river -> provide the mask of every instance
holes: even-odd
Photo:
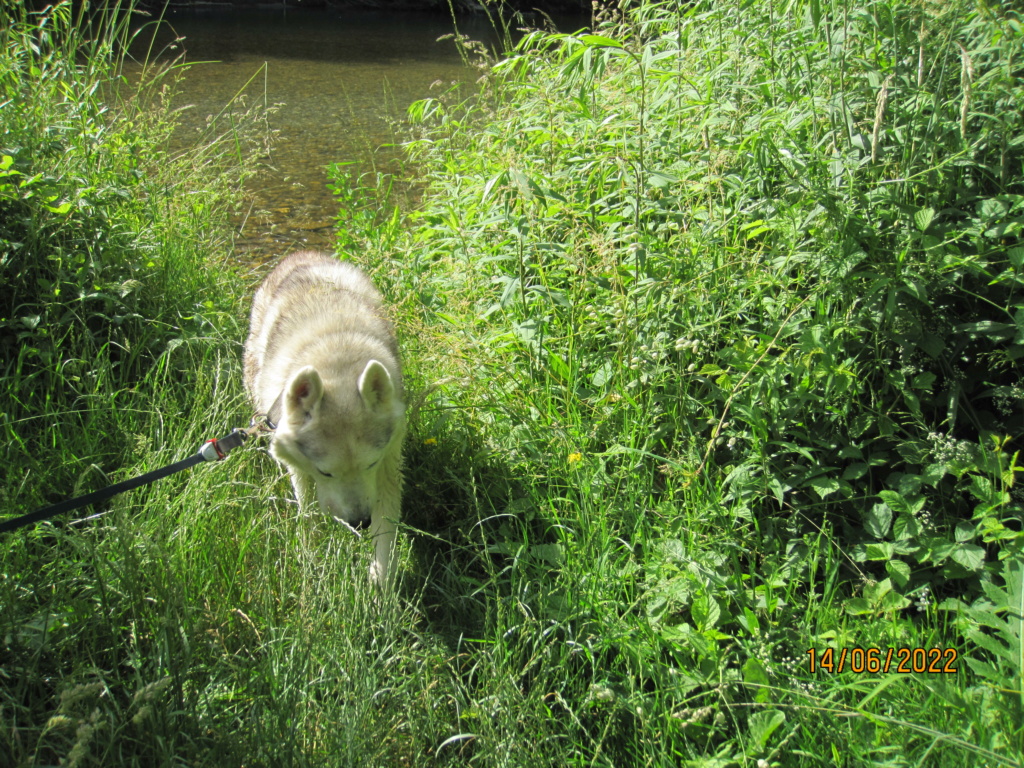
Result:
[[[248,185],[252,196],[237,219],[236,257],[258,262],[298,248],[332,248],[332,219],[338,207],[328,187],[327,165],[352,162],[351,172],[394,171],[398,152],[383,146],[402,141],[402,121],[410,102],[435,94],[456,81],[472,83],[476,71],[465,65],[453,41],[437,39],[454,31],[450,17],[413,13],[399,14],[357,10],[274,8],[234,10],[228,6],[168,14],[157,51],[181,35],[189,66],[179,87],[178,105],[187,106],[175,141],[185,143],[201,139],[212,115],[217,115],[236,94],[276,107],[269,120],[275,134],[266,170]],[[496,38],[487,18],[459,21],[459,31],[475,39],[492,41]]]

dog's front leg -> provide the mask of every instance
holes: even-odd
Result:
[[[393,447],[381,461],[376,480],[377,498],[372,511],[371,518],[370,534],[374,542],[375,552],[374,560],[370,567],[370,579],[380,586],[387,584],[392,559],[395,552],[397,524],[401,516],[402,461],[401,448],[401,440],[404,433],[404,422],[399,422],[399,432],[394,438]]]
[[[382,586],[387,582],[392,557],[394,552],[396,540],[396,526],[392,519],[386,518],[379,507],[373,517],[371,525],[370,534],[374,542],[375,556],[370,568],[370,577],[373,582]]]

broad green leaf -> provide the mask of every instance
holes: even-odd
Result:
[[[607,382],[611,380],[614,370],[613,364],[609,361],[604,361],[591,376],[591,382],[594,386],[599,388],[604,386]]]
[[[44,204],[47,210],[53,213],[61,215],[68,213],[72,209],[72,204],[66,201],[56,206],[48,204],[49,203]]]
[[[1004,587],[988,582],[983,582],[983,588],[991,603],[979,600],[966,611],[970,618],[982,626],[995,630],[996,635],[976,630],[969,633],[968,638],[1010,666],[1010,675],[1001,674],[997,668],[990,666],[991,674],[986,675],[990,681],[1005,689],[1019,689],[1022,670],[1024,670],[1024,564],[1018,556],[1004,561],[1001,568]],[[1005,613],[1005,619],[996,613]]]
[[[703,375],[714,376],[719,376],[728,372],[717,364],[709,363],[702,366],[699,373]]]
[[[534,193],[534,189],[537,188],[536,183],[525,174],[516,169],[510,169],[509,174],[516,187],[526,200],[532,201]]]
[[[932,387],[937,377],[934,373],[927,372],[916,375],[912,382],[912,386],[916,389],[927,392],[931,392]]]
[[[784,713],[778,710],[763,710],[752,713],[749,719],[749,729],[751,738],[758,746],[760,750],[764,750],[771,736],[786,720]]]
[[[943,538],[938,536],[934,536],[927,539],[927,546],[930,550],[930,559],[937,563],[942,561],[949,557],[958,545]]]
[[[555,378],[563,382],[567,382],[571,380],[571,371],[567,363],[557,354],[549,352],[548,357],[549,368]]]
[[[1013,657],[1007,654],[1007,646],[1002,643],[999,638],[1000,637],[1012,640],[1008,624],[1004,621],[1000,620],[986,625],[996,630],[999,637],[981,631],[972,630],[967,637],[984,649],[989,651],[995,656],[1006,660],[1013,661]]]
[[[993,495],[993,488],[990,480],[980,475],[972,475],[969,487],[969,491],[980,501],[985,502],[991,502]]]
[[[847,600],[845,604],[845,610],[850,615],[861,615],[870,614],[874,612],[870,603],[864,598],[859,597]]]
[[[770,683],[770,679],[766,671],[760,661],[750,656],[745,662],[742,669],[743,679],[745,683],[753,686],[753,696],[756,702],[764,703],[770,700],[771,694],[769,689]]]
[[[925,468],[921,476],[923,482],[934,488],[948,472],[947,468],[944,464],[938,463],[934,463]]]
[[[484,188],[481,199],[481,202],[486,202],[489,196],[491,191],[495,185],[505,183],[507,180],[507,171],[502,171],[488,180]]]
[[[967,664],[975,673],[991,682],[999,687],[1003,687],[1003,675],[999,674],[995,667],[991,664],[977,659],[967,655],[964,660]]]
[[[870,543],[866,545],[867,559],[874,561],[887,561],[891,559],[895,551],[895,545],[891,542],[883,542],[879,543]]]
[[[737,616],[737,621],[746,631],[752,635],[757,635],[760,631],[760,624],[755,613],[749,608],[744,606],[742,615]]]
[[[702,596],[695,599],[691,607],[691,615],[698,629],[702,631],[713,628],[719,621],[721,617],[721,609],[717,602],[713,597],[707,596]]]
[[[999,219],[1008,213],[1009,208],[1008,204],[1001,200],[992,198],[989,198],[982,201],[978,207],[978,211],[981,218],[987,222]]]
[[[975,538],[977,532],[974,525],[966,521],[961,521],[956,524],[954,532],[954,537],[957,542],[969,542]]]
[[[842,478],[844,480],[857,480],[865,476],[871,467],[866,463],[858,462],[848,465],[843,473]]]
[[[950,554],[952,560],[970,571],[977,571],[981,569],[985,560],[985,551],[982,547],[972,544],[963,543],[956,546]]]
[[[892,591],[892,583],[890,579],[884,579],[874,583],[869,583],[864,589],[864,595],[866,599],[873,603],[877,603]]]
[[[917,210],[914,215],[914,222],[919,231],[923,233],[926,231],[934,219],[935,215],[935,210],[929,207]]]
[[[622,49],[623,47],[622,43],[609,37],[598,35],[583,35],[579,38],[583,44],[589,46],[604,47]]]
[[[901,611],[908,607],[912,602],[897,591],[893,591],[885,594],[876,606],[878,610],[891,613]]]
[[[653,188],[664,188],[678,181],[676,177],[664,171],[654,171],[649,174],[649,185]]]
[[[562,549],[560,545],[556,543],[543,544],[535,545],[530,548],[530,552],[531,556],[552,566],[557,566],[561,564],[563,557]]]
[[[923,303],[929,303],[927,287],[922,281],[917,280],[907,279],[900,288],[901,292],[911,296]]]
[[[921,550],[921,546],[909,539],[902,540],[899,540],[894,543],[895,554],[901,556],[907,556],[915,554]]]
[[[896,540],[901,541],[916,539],[921,534],[922,530],[921,526],[916,517],[910,514],[902,513],[898,517],[893,526],[893,535]]]
[[[888,490],[881,490],[879,495],[883,502],[894,512],[909,512],[909,506],[900,494],[894,491]]]
[[[806,484],[814,489],[822,499],[837,491],[842,487],[839,481],[835,478],[824,476],[820,476],[808,480]]]
[[[886,563],[886,570],[895,585],[900,588],[905,587],[909,582],[911,575],[911,570],[908,563],[901,560],[891,560]]]
[[[995,339],[1002,339],[1011,337],[1016,332],[1016,324],[1004,323],[988,320],[979,321],[959,324],[954,326],[954,330],[974,335],[986,336]]]
[[[886,537],[889,531],[893,515],[891,508],[885,504],[874,504],[870,510],[865,514],[865,527],[868,532],[877,539],[882,539]]]

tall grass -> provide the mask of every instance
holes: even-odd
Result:
[[[410,154],[427,185],[415,213],[395,208],[394,185],[334,182],[345,205],[341,238],[394,298],[413,399],[398,591],[378,595],[365,578],[369,550],[317,517],[298,517],[278,467],[255,450],[113,500],[102,519],[74,526],[43,525],[0,541],[0,750],[15,765],[66,765],[893,766],[1021,765],[1021,502],[1015,485],[1020,434],[1021,98],[1019,13],[1001,4],[754,2],[742,4],[643,3],[578,35],[532,34],[486,72],[482,93],[468,101],[457,94],[416,104]],[[5,171],[0,192],[8,302],[3,313],[6,501],[19,512],[54,494],[174,460],[246,413],[238,382],[244,282],[217,265],[216,212],[227,188],[212,166],[185,181],[165,164],[144,131],[118,134],[124,108],[74,118],[93,76],[66,56],[34,124],[20,110],[39,64],[42,18],[21,18],[3,40]],[[842,648],[953,648],[955,673],[836,668]],[[89,204],[92,187],[128,190]],[[147,108],[135,124],[164,126]]]
[[[20,2],[0,5],[0,413],[3,511],[12,515],[182,457],[244,414],[236,379],[242,282],[226,269],[227,210],[254,164],[244,157],[246,144],[258,138],[256,124],[187,153],[172,156],[166,147],[175,120],[164,99],[174,86],[174,67],[133,73],[127,56],[138,20],[130,3],[91,12],[87,4],[60,2],[32,14]],[[182,479],[114,501],[104,523],[65,528],[44,526],[10,535],[0,545],[0,669],[0,752],[6,765],[151,762],[197,734],[166,715],[166,701],[181,696],[188,656],[176,652],[182,632],[166,623],[183,605],[181,587],[168,576],[173,559],[158,563],[180,513]],[[133,729],[156,708],[170,730],[133,754]]]
[[[141,84],[130,85],[123,55],[132,40],[132,9],[112,7],[87,17],[85,4],[58,3],[39,14],[28,14],[22,3],[4,7],[2,80],[3,136],[0,189],[3,298],[0,314],[6,395],[4,411],[4,470],[52,473],[50,491],[62,494],[90,464],[126,454],[123,435],[139,422],[138,414],[154,414],[145,396],[131,388],[168,348],[208,332],[207,314],[230,308],[236,297],[218,301],[216,272],[208,252],[223,249],[223,206],[240,185],[241,175],[207,173],[193,155],[169,157],[166,148],[174,117],[163,102],[175,70],[147,71]],[[45,472],[36,463],[42,446],[60,451],[62,445],[75,445],[66,454],[75,458]],[[189,186],[199,178],[204,182],[201,197]],[[18,503],[39,500],[29,492]],[[47,488],[36,480],[25,488]]]

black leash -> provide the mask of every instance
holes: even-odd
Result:
[[[250,435],[268,428],[266,419],[256,419],[248,429],[237,428],[223,438],[210,440],[204,443],[197,452],[188,458],[94,492],[41,508],[25,515],[0,522],[0,533],[8,532],[33,523],[53,517],[59,514],[103,501],[119,494],[150,483],[207,461],[223,460],[230,451],[242,445]]]

